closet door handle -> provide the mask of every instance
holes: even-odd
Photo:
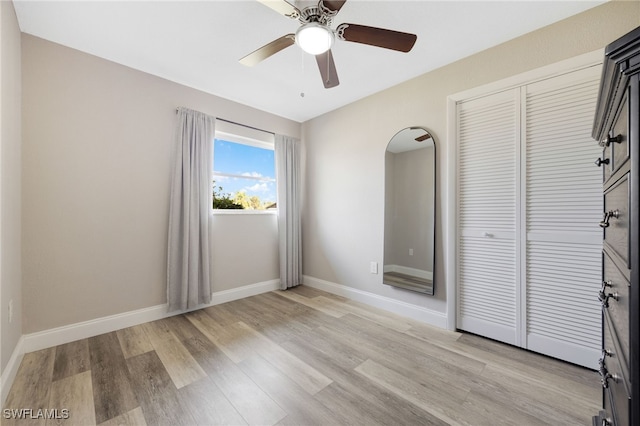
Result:
[[[603,221],[599,222],[599,226],[603,228],[606,228],[610,226],[609,222],[611,218],[619,218],[619,210],[615,209],[617,210],[611,210],[604,213]]]
[[[603,164],[607,165],[610,163],[610,159],[609,158],[601,159],[603,158],[598,158],[595,162],[595,164],[599,167]]]

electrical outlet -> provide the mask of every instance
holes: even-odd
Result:
[[[409,251],[409,255],[412,256],[414,255],[414,249],[410,248]]]
[[[377,262],[373,261],[372,261],[370,265],[370,272],[373,274],[377,274],[378,272],[378,266]]]
[[[13,302],[12,298],[9,302],[8,309],[8,317],[9,323],[12,323],[13,319]]]

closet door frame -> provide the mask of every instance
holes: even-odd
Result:
[[[445,190],[443,190],[445,211],[444,219],[445,251],[446,306],[447,306],[446,320],[447,330],[457,330],[457,303],[458,299],[457,276],[458,230],[457,217],[458,197],[457,166],[458,152],[456,107],[459,102],[489,95],[501,91],[515,89],[522,86],[601,64],[603,59],[604,49],[594,51],[491,83],[451,95],[447,97],[447,140],[445,168]],[[526,262],[524,250],[520,250],[518,254],[521,266],[517,272],[520,278],[526,280]],[[525,191],[526,180],[519,176],[518,195]],[[525,208],[521,208],[517,213],[517,221],[521,223],[526,217]],[[525,156],[521,154],[520,158],[521,174],[526,171]],[[526,327],[526,319],[523,314],[518,320],[517,328]],[[519,230],[526,238],[526,229]],[[522,125],[520,132],[526,131]],[[524,102],[522,95],[520,102]],[[518,149],[522,149],[521,144]]]

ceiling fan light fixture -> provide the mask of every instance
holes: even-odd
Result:
[[[334,34],[328,27],[314,22],[302,25],[296,32],[295,37],[296,43],[306,52],[313,55],[319,55],[331,49],[334,41]]]

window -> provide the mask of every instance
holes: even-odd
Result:
[[[217,210],[271,210],[276,208],[276,186],[273,135],[265,134],[249,129],[241,129],[237,126],[225,122],[222,127],[219,120],[216,125],[216,135],[213,152],[213,208]],[[231,131],[224,131],[232,127]],[[251,134],[254,132],[261,134]]]

